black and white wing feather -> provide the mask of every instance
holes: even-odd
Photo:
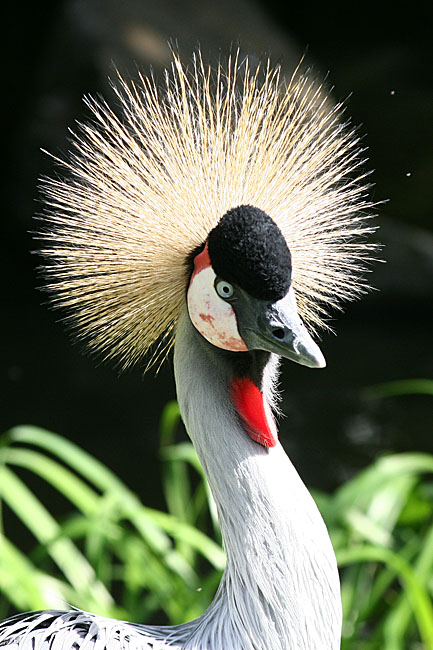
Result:
[[[0,623],[0,647],[6,647],[10,650],[167,650],[180,650],[179,637],[175,638],[175,627],[146,627],[91,614],[80,610],[64,611],[49,610],[16,615]]]

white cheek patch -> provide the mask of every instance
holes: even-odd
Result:
[[[232,306],[219,297],[214,288],[215,274],[212,267],[208,266],[193,275],[188,291],[187,301],[190,319],[197,330],[211,343],[219,348],[234,351],[244,351],[248,349],[238,331],[236,316]]]

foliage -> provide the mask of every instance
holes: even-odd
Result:
[[[188,481],[183,481],[184,467],[187,457],[201,471],[190,447],[184,448],[180,445],[170,453],[184,460],[166,463],[165,486],[169,506],[175,515],[148,508],[105,466],[75,445],[59,436],[31,426],[19,426],[4,434],[0,448],[0,497],[3,503],[20,521],[37,542],[28,555],[0,529],[0,619],[9,614],[9,604],[19,610],[50,608],[65,608],[66,603],[86,610],[139,622],[163,613],[169,622],[176,623],[198,615],[209,602],[224,566],[224,554],[220,546],[193,526],[203,517],[205,488],[202,480],[190,498]],[[29,488],[23,478],[23,469],[33,472],[69,501],[74,509],[60,524]],[[163,418],[165,442],[170,439],[170,433],[178,418],[177,404],[166,407]]]
[[[175,443],[175,432],[180,418],[177,403],[169,403],[163,413],[161,423],[161,453],[163,461],[163,485],[168,513],[149,509],[114,474],[93,457],[60,436],[29,426],[16,427],[2,436],[0,448],[0,502],[19,532],[10,538],[2,526],[0,533],[0,619],[15,609],[65,608],[65,603],[90,611],[139,622],[166,621],[175,624],[200,614],[212,598],[225,562],[222,548],[196,526],[219,538],[215,508],[191,443]],[[318,493],[314,495],[328,526],[341,569],[344,618],[342,650],[433,650],[433,480],[433,456],[417,453],[384,456],[329,495]],[[29,487],[34,474],[69,502],[72,511],[59,523]],[[399,383],[370,388],[369,398],[398,394],[405,388]],[[409,390],[432,393],[433,381],[410,385]]]

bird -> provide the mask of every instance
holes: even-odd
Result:
[[[314,369],[327,365],[315,338],[321,330],[331,329],[330,316],[347,300],[357,298],[368,289],[366,277],[374,246],[370,241],[372,208],[360,134],[344,117],[344,102],[334,104],[327,89],[310,70],[297,70],[287,79],[269,59],[259,62],[236,51],[214,65],[205,62],[199,49],[186,64],[176,51],[161,85],[141,72],[135,80],[125,80],[119,73],[111,84],[119,108],[115,111],[105,99],[84,98],[92,119],[78,124],[68,156],[56,159],[63,173],[41,181],[45,205],[39,232],[46,287],[54,307],[63,310],[64,319],[91,352],[126,369],[136,364],[158,368],[173,351],[176,390],[182,418],[202,465],[216,505],[227,564],[214,600],[200,617],[176,626],[149,626],[106,618],[76,609],[18,614],[0,623],[0,646],[15,650],[168,650],[336,650],[340,648],[342,613],[337,563],[329,535],[315,502],[282,447],[278,434],[280,360],[284,358]]]

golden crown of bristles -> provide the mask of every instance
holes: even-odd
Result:
[[[188,273],[185,261],[189,253],[204,241],[226,210],[244,204],[252,204],[269,214],[280,227],[292,254],[294,287],[301,317],[312,330],[323,326],[327,308],[361,293],[365,286],[361,276],[371,246],[362,241],[371,229],[365,224],[370,203],[365,197],[364,173],[356,171],[362,162],[357,136],[340,124],[341,104],[330,108],[326,94],[315,81],[297,73],[284,85],[279,70],[268,63],[252,71],[248,60],[235,56],[215,69],[204,64],[199,52],[188,70],[175,53],[162,90],[149,78],[140,77],[139,84],[127,83],[120,76],[115,88],[123,114],[119,118],[106,103],[87,98],[94,122],[80,127],[69,162],[60,161],[69,174],[67,180],[45,180],[43,184],[46,206],[43,255],[48,259],[45,269],[54,304],[68,309],[68,318],[92,348],[103,352],[105,358],[116,358],[125,368],[141,360],[153,343],[153,361],[172,346],[176,323],[185,303]]]

